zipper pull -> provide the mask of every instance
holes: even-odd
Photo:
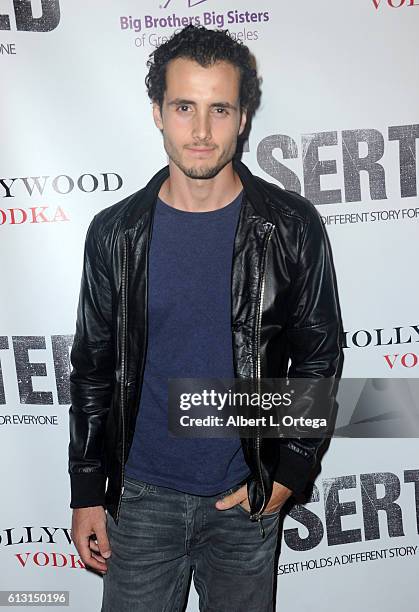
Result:
[[[265,532],[262,523],[262,516],[259,516],[258,520],[259,524],[259,526],[262,539],[263,538],[265,537]]]

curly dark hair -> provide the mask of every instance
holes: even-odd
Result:
[[[166,68],[169,61],[178,58],[192,59],[204,67],[208,67],[218,61],[228,61],[240,70],[240,109],[246,109],[251,118],[260,104],[261,92],[260,87],[261,79],[257,74],[255,60],[248,47],[241,42],[233,39],[228,30],[216,30],[208,29],[202,26],[195,26],[190,24],[177,33],[172,35],[170,39],[155,49],[150,55],[147,64],[149,71],[145,79],[148,95],[151,100],[158,103],[162,107],[166,83]]]

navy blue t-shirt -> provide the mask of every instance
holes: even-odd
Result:
[[[192,212],[176,209],[157,198],[149,255],[148,338],[144,376],[134,438],[126,466],[125,473],[135,479],[189,493],[201,495],[215,495],[240,482],[251,472],[244,459],[240,438],[182,438],[168,435],[168,378],[234,378],[231,323],[231,270],[234,240],[242,198],[242,191],[234,201],[220,209],[204,212]]]

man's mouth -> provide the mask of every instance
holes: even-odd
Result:
[[[193,147],[187,147],[185,148],[193,154],[200,155],[208,155],[212,153],[215,149],[214,147],[198,147],[200,146],[195,147],[191,146]]]

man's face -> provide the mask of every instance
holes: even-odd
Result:
[[[162,131],[165,149],[170,160],[187,176],[194,179],[212,179],[233,158],[236,148],[238,135],[242,133],[246,120],[246,112],[240,113],[239,94],[239,69],[227,62],[218,62],[208,67],[203,67],[193,60],[181,58],[169,61],[166,71],[166,89],[161,111],[157,103],[153,103],[153,114],[156,125]]]

